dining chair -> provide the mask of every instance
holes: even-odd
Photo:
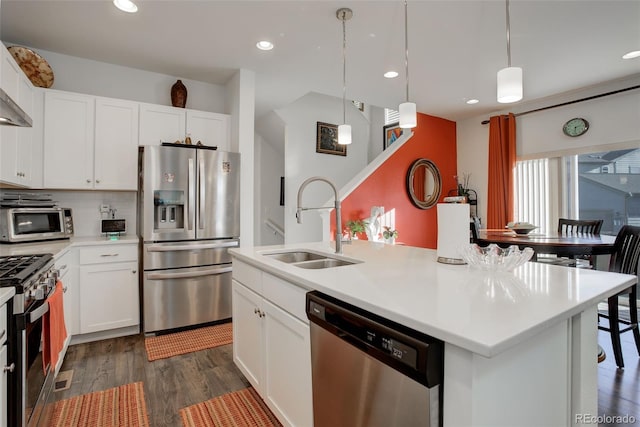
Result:
[[[567,235],[584,234],[590,234],[599,235],[603,224],[603,220],[577,220],[562,218],[560,218],[558,224],[558,233]]]
[[[599,310],[598,317],[598,329],[610,332],[616,365],[620,368],[624,367],[620,338],[620,334],[629,331],[633,331],[634,340],[639,356],[640,354],[640,331],[638,330],[637,283],[607,299],[607,312]],[[640,257],[640,227],[626,225],[621,228],[616,237],[609,267],[610,272],[638,275],[638,268]],[[629,300],[629,320],[620,317],[618,298],[627,295]],[[609,320],[609,327],[600,325],[600,318],[605,318]],[[620,329],[620,324],[626,325],[625,329]]]

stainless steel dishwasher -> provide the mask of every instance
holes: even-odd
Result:
[[[310,320],[314,427],[373,427],[442,426],[442,387],[444,342],[315,291],[307,294],[306,303],[307,316]]]

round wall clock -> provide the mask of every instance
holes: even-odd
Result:
[[[568,136],[572,137],[576,137],[586,133],[589,128],[589,122],[583,118],[574,118],[567,121],[563,126],[563,132]]]

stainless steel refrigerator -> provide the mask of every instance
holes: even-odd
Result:
[[[190,146],[163,146],[141,146],[139,155],[140,177],[138,200],[138,229],[141,234],[142,254],[143,330],[147,334],[227,319],[231,319],[231,258],[227,248],[239,247],[240,221],[239,216],[240,154]]]

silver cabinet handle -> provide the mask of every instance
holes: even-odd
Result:
[[[92,181],[90,179],[86,179],[87,184],[88,183],[91,183]]]
[[[60,266],[59,270],[63,270],[67,268],[67,264],[63,264],[65,265]]]
[[[132,270],[132,274],[136,274],[137,270]]]
[[[6,335],[6,330],[3,330],[1,334],[0,335],[0,341],[3,337],[4,339],[5,333]]]
[[[15,363],[12,363],[12,364],[8,366],[4,366],[3,370],[4,372],[8,372],[13,373],[15,368]]]
[[[96,179],[96,183],[99,184],[100,182],[100,180],[98,179]]]
[[[117,253],[113,254],[103,254],[99,255],[102,257],[114,257],[120,255]]]

